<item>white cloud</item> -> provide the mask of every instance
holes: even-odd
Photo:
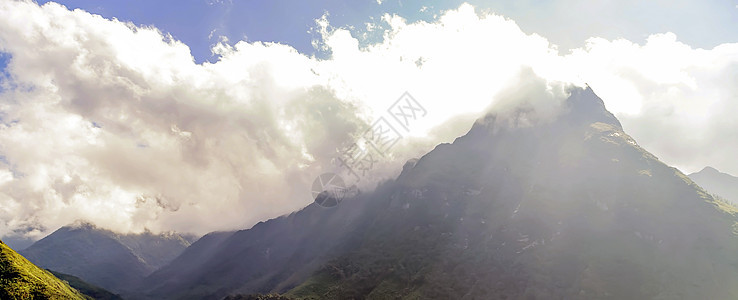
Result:
[[[637,45],[624,40],[608,41],[600,39],[590,39],[587,48],[578,50],[565,58],[568,65],[577,70],[582,79],[586,80],[605,101],[609,109],[619,117],[625,128],[643,146],[671,165],[675,165],[688,172],[697,171],[706,165],[711,165],[738,175],[738,165],[731,154],[738,150],[738,141],[734,138],[738,133],[738,125],[732,116],[737,113],[738,91],[734,84],[738,70],[738,44],[724,44],[710,50],[694,49],[678,41],[673,33],[651,35],[644,45]]]
[[[383,42],[364,46],[345,29],[330,27],[327,19],[320,20],[323,38],[315,43],[333,54],[325,60],[304,56],[287,45],[239,42],[232,47],[222,43],[212,49],[222,57],[215,63],[195,64],[187,46],[154,29],[106,19],[50,3],[41,7],[29,2],[4,1],[0,5],[0,50],[13,56],[8,68],[12,80],[0,94],[0,153],[7,162],[0,165],[0,236],[16,231],[39,236],[81,217],[114,230],[171,230],[199,232],[247,227],[258,221],[297,209],[310,202],[309,184],[316,175],[328,168],[337,147],[351,142],[372,119],[385,115],[388,107],[407,90],[427,109],[427,116],[419,120],[387,159],[375,168],[379,177],[396,172],[406,158],[416,156],[467,131],[472,121],[494,102],[498,93],[517,83],[522,69],[548,80],[591,85],[639,143],[666,161],[692,171],[708,163],[738,175],[738,165],[730,156],[738,149],[735,113],[738,44],[725,44],[710,50],[694,49],[677,41],[673,34],[656,34],[644,46],[621,40],[590,39],[586,47],[562,56],[544,37],[523,33],[513,21],[488,13],[477,13],[470,4],[445,13],[433,22],[410,23],[398,16],[388,14],[381,19],[387,26],[367,25],[368,30],[385,30]]]
[[[327,88],[316,85],[319,79],[309,70],[317,62],[284,45],[240,42],[233,47],[220,45],[214,50],[223,56],[219,63],[199,65],[194,63],[187,47],[152,28],[142,28],[77,11],[71,12],[53,2],[42,7],[26,2],[3,2],[0,6],[0,39],[3,51],[12,55],[9,71],[17,88],[2,92],[2,118],[0,148],[14,177],[0,187],[2,235],[15,230],[40,229],[40,234],[81,218],[121,231],[149,229],[203,232],[218,229],[245,227],[265,218],[291,211],[308,203],[308,184],[321,164],[329,161],[327,150],[346,140],[364,122],[353,104],[336,98]]]

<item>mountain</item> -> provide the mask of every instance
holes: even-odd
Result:
[[[295,213],[261,223],[250,229],[196,242],[182,257],[193,249],[192,259],[178,259],[149,276],[140,288],[141,297],[177,299],[222,299],[225,295],[285,293],[288,297],[311,299],[738,299],[738,209],[724,202],[718,201],[676,169],[665,165],[635,142],[590,88],[570,90],[571,96],[560,104],[558,113],[549,121],[530,104],[488,115],[475,123],[467,134],[448,144],[441,144],[420,159],[409,161],[397,179],[380,184],[375,191],[344,200],[338,207],[326,208],[313,204]]]
[[[63,227],[20,252],[31,261],[41,267],[79,277],[85,281],[117,293],[122,292],[135,285],[146,276],[155,270],[168,263],[181,253],[190,243],[191,237],[174,234],[154,234],[147,232],[140,234],[120,234],[96,227],[90,223],[79,222],[72,225]]]
[[[298,212],[265,222],[258,223],[252,229],[235,232],[217,233],[206,235],[194,243],[170,264],[151,274],[137,290],[145,293],[135,298],[168,299],[221,299],[232,292],[241,291],[248,293],[290,289],[306,279],[337,251],[338,245],[349,237],[349,233],[359,226],[356,220],[361,218],[362,206],[369,203],[358,199],[350,203],[342,204],[340,209],[347,213],[338,214],[317,205],[311,205]]]
[[[22,256],[0,241],[0,299],[88,299],[79,292],[72,288],[65,282],[57,278],[49,272],[42,269],[34,265]]]
[[[738,203],[738,178],[729,174],[723,173],[709,166],[698,172],[690,174],[689,177],[698,184],[709,192],[717,195],[734,204]]]
[[[624,132],[620,124],[591,89],[573,91],[564,105],[564,111],[555,121],[530,125],[531,113],[524,109],[507,116],[490,115],[476,124],[467,135],[448,145],[440,145],[398,177],[386,208],[357,247],[330,262],[316,274],[289,294],[302,297],[439,298],[499,298],[625,299],[735,299],[738,294],[738,265],[735,209],[716,201],[679,171],[660,162]]]

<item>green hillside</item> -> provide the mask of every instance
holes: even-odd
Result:
[[[49,272],[39,268],[30,262],[0,241],[0,299],[89,299],[72,288],[67,284],[54,276]]]

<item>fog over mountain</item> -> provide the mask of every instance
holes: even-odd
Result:
[[[150,275],[134,297],[158,299],[219,299],[229,294],[282,293],[299,299],[400,298],[447,299],[499,297],[513,299],[563,298],[568,299],[731,299],[737,297],[738,266],[735,255],[738,245],[736,208],[718,201],[678,170],[663,163],[631,138],[590,88],[566,88],[566,98],[555,97],[541,80],[531,80],[523,89],[507,94],[517,106],[502,102],[474,124],[468,133],[449,144],[441,144],[418,160],[408,161],[398,178],[383,183],[374,191],[345,199],[337,208],[323,208],[314,203],[295,213],[258,224],[251,229],[204,236],[170,264]],[[534,105],[544,100],[550,107]]]
[[[568,84],[595,89],[629,134],[665,162],[689,173],[707,165],[720,166],[725,172],[738,173],[738,165],[731,157],[738,147],[736,135],[736,86],[733,79],[738,59],[738,43],[725,43],[706,50],[683,44],[673,32],[653,32],[640,45],[627,40],[592,37],[585,46],[563,54],[543,36],[521,30],[513,19],[466,4],[439,14],[433,20],[412,22],[396,14],[387,14],[355,30],[332,26],[330,13],[316,20],[314,46],[331,55],[320,58],[300,53],[289,45],[245,40],[214,43],[214,63],[195,63],[188,46],[154,27],[105,18],[51,2],[40,6],[31,1],[3,1],[0,5],[0,50],[9,62],[0,76],[0,238],[37,240],[80,218],[115,232],[190,232],[200,235],[213,231],[244,229],[262,221],[298,210],[311,202],[310,185],[319,174],[335,169],[337,150],[352,144],[374,121],[387,116],[387,109],[407,90],[428,112],[402,134],[402,139],[361,181],[363,191],[371,191],[378,182],[398,176],[404,162],[468,132],[470,121],[482,117],[490,106],[507,98],[505,92],[527,85],[525,78],[539,77],[555,96]],[[376,42],[367,43],[362,34],[381,36]]]

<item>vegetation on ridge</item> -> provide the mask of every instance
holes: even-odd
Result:
[[[71,287],[65,282],[57,278],[51,273],[36,266],[0,241],[0,299],[90,299]]]

